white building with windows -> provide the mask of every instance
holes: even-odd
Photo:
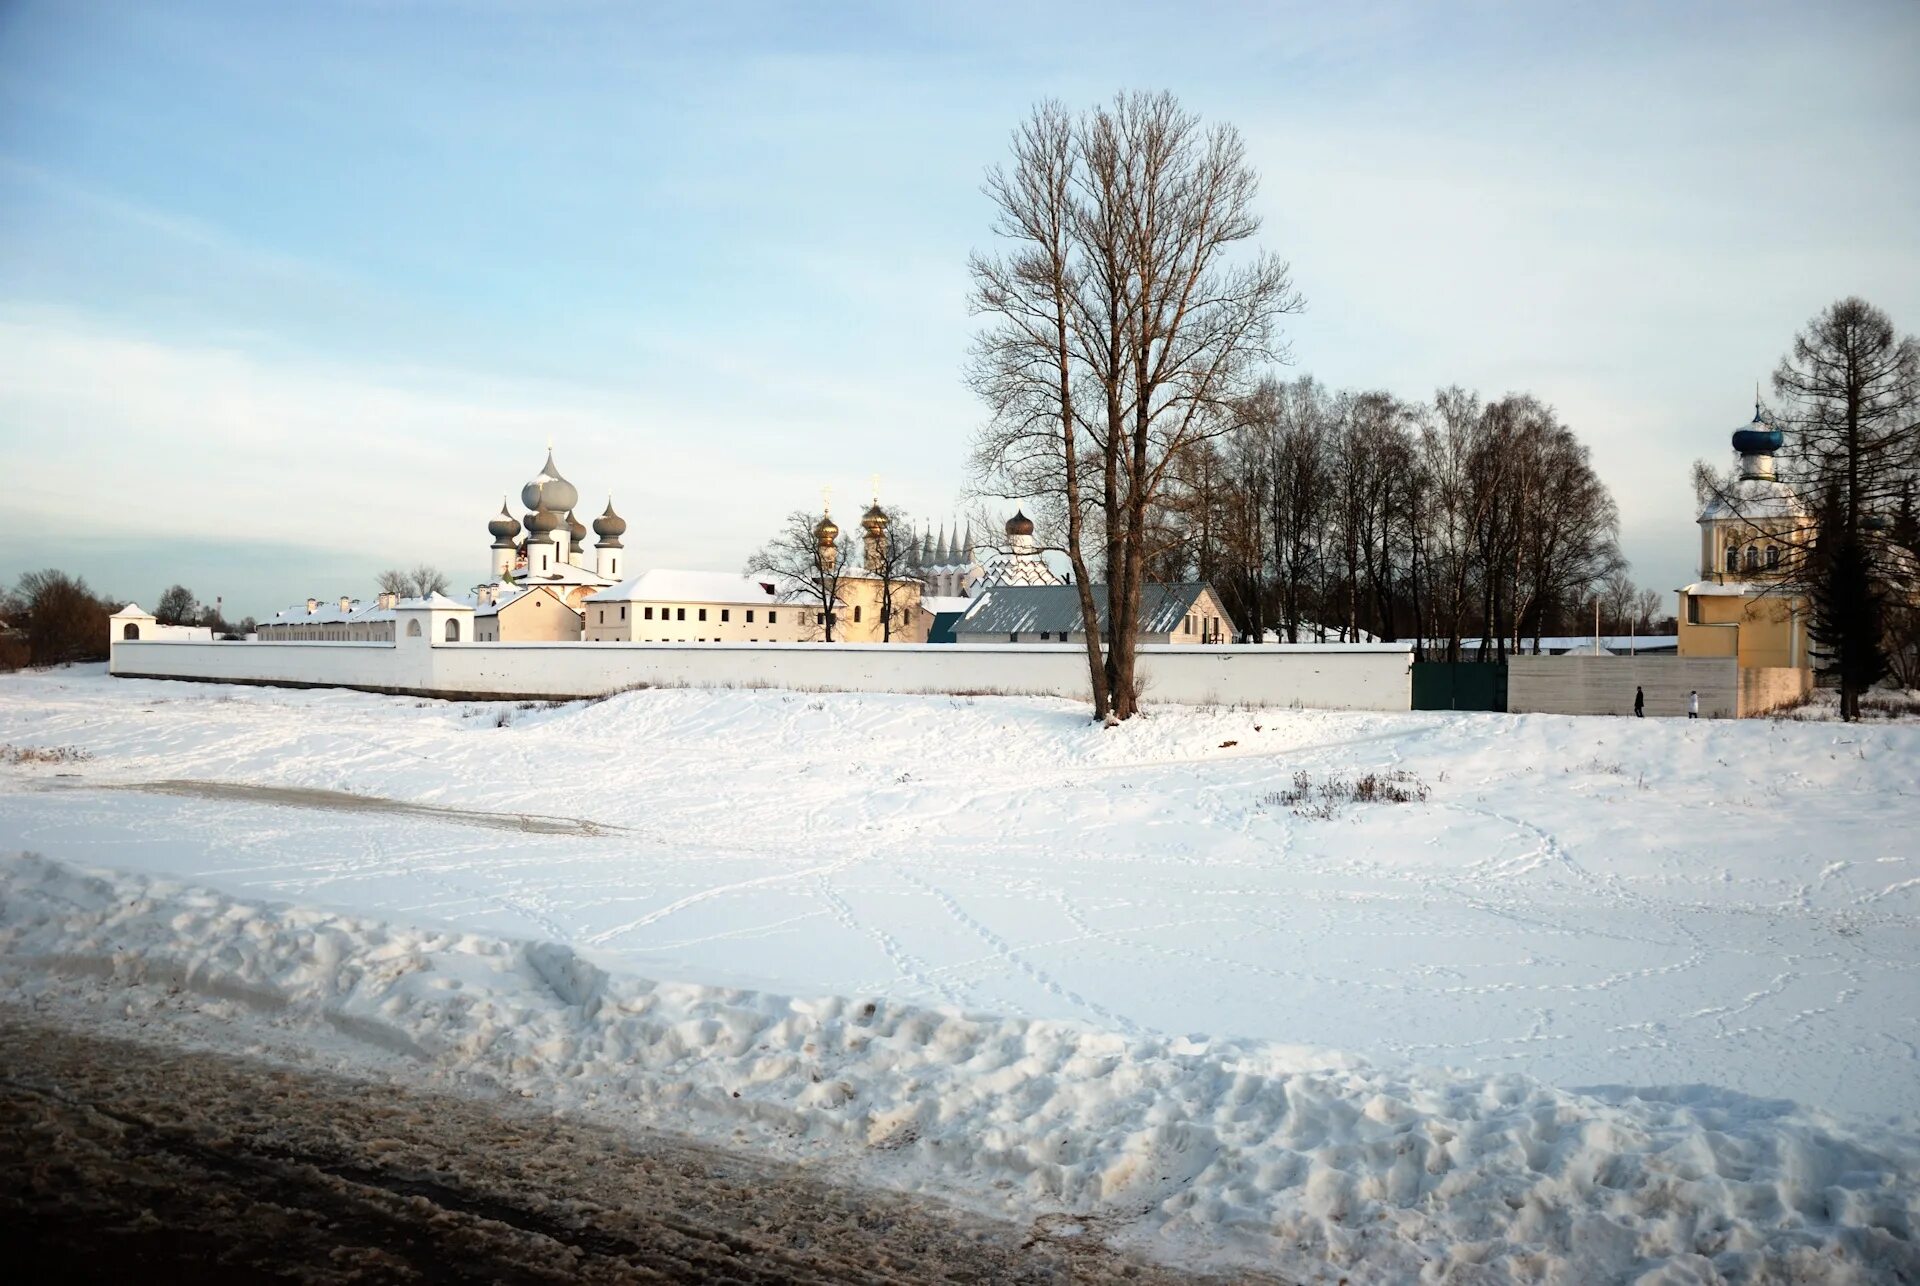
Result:
[[[643,642],[688,643],[728,642],[765,643],[798,642],[817,637],[807,603],[783,597],[783,587],[774,579],[724,573],[654,569],[584,599],[584,636],[587,642]]]

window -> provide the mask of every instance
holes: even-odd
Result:
[[[1040,636],[1042,641],[1051,641],[1051,633],[1048,631],[1042,631]]]
[[[626,606],[622,605],[619,610],[621,622],[627,620],[627,610]]]
[[[598,623],[605,624],[604,609],[598,609]]]
[[[460,627],[457,619],[449,618],[445,624],[445,641],[450,642],[460,642]]]
[[[1780,559],[1780,549],[1774,545],[1768,545],[1766,552],[1766,566],[1770,569],[1778,568]]]
[[[650,620],[654,619],[654,609],[651,605],[644,608],[644,614],[643,619]]]
[[[1688,595],[1686,603],[1688,624],[1697,625],[1701,623],[1701,617],[1699,601],[1699,595]]]
[[[1727,571],[1731,572],[1739,570],[1738,551],[1735,547],[1729,546],[1725,556],[1725,566]]]
[[[130,622],[123,627],[123,640],[138,640],[140,636],[139,628],[136,623]]]
[[[408,622],[407,633],[407,637],[422,637],[422,631],[418,619],[413,619]]]
[[[861,620],[861,615],[862,611],[861,606],[855,605],[853,609],[853,621],[858,624]]]
[[[1017,643],[1019,640],[1019,636],[1017,632],[1009,632],[1009,643]]]
[[[1183,633],[1190,636],[1192,632],[1193,618],[1189,615],[1183,619]]]
[[[698,620],[703,622],[707,620],[707,609],[701,608],[697,610],[697,616]]]
[[[720,617],[721,623],[727,623],[730,619],[730,609],[721,609]]]
[[[816,625],[820,625],[824,624],[825,618],[824,613],[816,613]]]
[[[772,625],[777,624],[777,613],[770,609],[767,615],[767,624]]]
[[[1748,570],[1757,570],[1759,566],[1759,555],[1756,546],[1748,545],[1745,554],[1745,565]]]
[[[686,620],[685,613],[685,608],[676,609],[677,613],[676,619],[682,621]]]
[[[745,616],[745,621],[750,624],[754,622],[754,609],[747,609]]]

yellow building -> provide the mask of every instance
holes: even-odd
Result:
[[[921,603],[925,583],[906,569],[907,555],[903,550],[894,568],[888,568],[888,517],[876,501],[863,516],[863,566],[840,567],[839,527],[825,514],[813,530],[818,546],[817,572],[834,584],[837,604],[832,631],[833,641],[852,643],[926,643],[932,619]],[[804,621],[812,623],[811,639],[824,640],[826,632],[820,593],[802,587],[794,592],[795,605],[805,610]]]
[[[1800,567],[1814,532],[1809,511],[1797,494],[1776,476],[1774,458],[1782,443],[1782,434],[1768,423],[1756,402],[1754,420],[1733,433],[1732,444],[1740,459],[1737,480],[1707,504],[1698,520],[1701,531],[1701,580],[1678,591],[1679,653],[1681,657],[1735,657],[1740,668],[1810,667],[1807,627],[1808,605],[1805,595],[1793,591],[1788,578]]]

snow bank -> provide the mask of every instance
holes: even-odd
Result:
[[[1125,1037],[1077,1023],[994,1018],[855,997],[803,999],[613,975],[566,946],[400,927],[337,913],[254,903],[168,881],[75,869],[31,855],[0,859],[0,983],[15,1002],[139,1011],[183,1004],[245,1048],[265,1029],[318,1051],[347,1038],[360,1060],[412,1078],[500,1087],[603,1118],[645,1122],[835,1162],[857,1177],[1020,1213],[1071,1212],[1094,1231],[1180,1258],[1258,1262],[1295,1276],[1332,1279],[1362,1263],[1369,1280],[1878,1280],[1920,1273],[1913,1237],[1920,1206],[1920,1138],[1899,1132],[1861,1138],[1829,1118],[1787,1104],[1701,1088],[1570,1093],[1524,1077],[1385,1072],[1328,1052],[1264,1043]]]

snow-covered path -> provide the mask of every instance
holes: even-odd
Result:
[[[1016,1016],[1075,1018],[1118,1032],[1247,1037],[1341,1049],[1375,1061],[1523,1072],[1564,1087],[1708,1084],[1872,1118],[1920,1110],[1920,727],[1165,709],[1116,732],[1088,727],[1076,706],[1033,700],[654,690],[557,710],[451,705],[339,692],[294,692],[116,681],[92,671],[0,678],[0,743],[84,748],[84,763],[0,767],[0,846],[73,863],[176,876],[246,897],[336,907],[395,921],[568,943],[611,970],[801,994],[867,995]],[[1298,772],[1350,773],[1403,768],[1431,785],[1430,801],[1305,818],[1265,798]],[[117,787],[171,781],[243,783],[592,822],[516,832],[493,819]]]

